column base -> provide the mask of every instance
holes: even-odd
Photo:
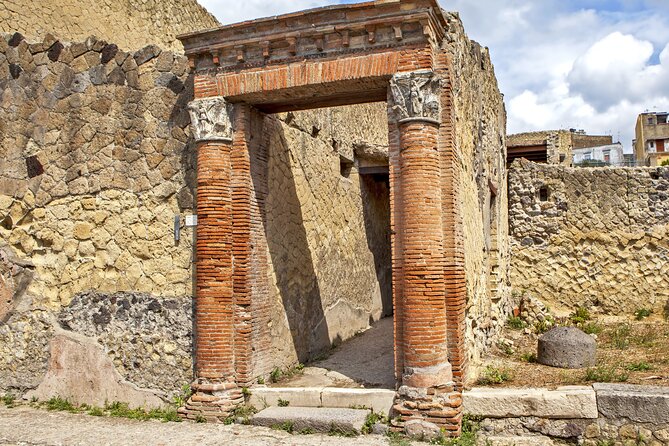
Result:
[[[431,440],[441,437],[458,437],[461,433],[462,411],[462,392],[456,391],[453,384],[443,386],[426,388],[403,386],[398,390],[392,411],[398,416],[391,422],[391,429],[398,432],[402,432],[411,437],[427,440]]]
[[[233,415],[236,408],[244,403],[244,396],[242,390],[234,383],[214,383],[199,381],[191,385],[193,393],[186,402],[185,406],[178,409],[179,416],[183,419],[213,423],[225,422]]]

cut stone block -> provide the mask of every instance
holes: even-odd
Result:
[[[555,419],[574,419],[579,418],[594,419],[598,417],[597,402],[595,392],[591,387],[582,386],[568,386],[552,390],[543,389],[483,388],[476,388],[463,393],[463,405],[465,413],[472,415],[494,418],[519,417],[527,417],[531,416]]]
[[[650,386],[643,386],[623,384],[610,384],[598,383],[593,385],[597,396],[598,408],[602,416],[613,419],[627,418],[634,422],[642,423],[665,424],[669,421],[669,388]]]
[[[334,432],[348,434],[360,434],[370,411],[357,409],[300,407],[268,407],[252,417],[252,424],[267,427],[280,426],[286,423],[292,423],[292,431],[297,432],[308,430],[315,432]]]
[[[479,443],[479,444],[488,446],[554,446],[558,444],[548,437],[544,436],[490,436],[488,437],[483,437]]]
[[[319,387],[301,388],[283,388],[255,387],[250,389],[251,393],[249,403],[257,409],[263,409],[267,407],[278,406],[280,400],[288,401],[290,406],[309,407],[318,407],[322,406],[321,395],[323,388]]]
[[[392,407],[395,396],[395,391],[384,389],[360,389],[338,388],[324,388],[321,395],[322,407],[328,407],[339,408],[364,407],[371,409],[376,413],[388,416]]]
[[[537,361],[542,364],[556,367],[574,369],[594,366],[596,362],[596,341],[590,336],[575,327],[556,327],[546,333],[539,338],[538,347]]]

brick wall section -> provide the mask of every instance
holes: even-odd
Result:
[[[404,368],[422,368],[440,366],[447,362],[445,293],[444,284],[444,260],[441,199],[441,170],[439,153],[437,149],[438,126],[421,121],[400,124],[400,174],[402,186],[401,214],[402,222],[401,232],[403,253],[402,294],[397,296],[402,299],[404,332],[401,347],[404,352]]]
[[[402,186],[400,168],[400,130],[395,118],[395,113],[392,109],[392,97],[389,95],[388,104],[389,128],[389,176],[390,186],[391,240],[392,262],[394,337],[394,352],[395,374],[396,379],[402,376],[405,362],[404,351],[400,346],[404,345],[404,324],[405,316],[402,303],[400,298],[403,294],[403,248],[402,239],[399,234],[403,225],[401,210],[403,205],[402,200]]]
[[[455,120],[451,74],[451,59],[449,50],[441,50],[437,55],[437,73],[441,75],[443,80],[442,105],[442,123],[440,127],[439,149],[442,161],[442,201],[444,248],[446,262],[444,270],[446,289],[446,307],[448,334],[448,345],[449,359],[456,385],[459,389],[466,372],[466,363],[464,327],[466,300],[466,289],[462,222],[459,197],[460,181],[457,163],[460,159],[455,142]]]
[[[206,142],[198,147],[197,172],[197,198],[198,220],[196,250],[197,254],[196,273],[196,368],[198,377],[221,381],[234,376],[234,331],[232,265],[232,203],[230,185],[231,180],[230,143]]]

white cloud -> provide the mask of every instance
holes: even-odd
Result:
[[[501,2],[493,0],[451,0],[443,6],[459,11],[470,36],[489,46],[502,92],[506,94],[509,133],[546,129],[569,128],[584,129],[590,133],[608,133],[623,143],[627,151],[631,150],[636,115],[648,109],[669,110],[669,26],[669,2],[646,0],[645,5],[632,0],[627,11],[605,11],[572,7],[579,3],[562,0],[539,0],[532,2],[533,8],[521,10],[514,0]],[[514,20],[513,32],[501,32],[490,25],[489,19],[479,18],[482,11],[488,10],[493,17],[502,17],[505,9],[522,11],[523,21]],[[500,20],[497,27],[508,27]]]
[[[610,133],[630,150],[636,116],[647,109],[669,110],[669,2],[665,0],[624,0],[586,3],[589,7],[584,8],[579,0],[439,0],[445,9],[459,12],[469,36],[490,48],[501,90],[505,95],[508,112],[508,129],[509,133],[554,128],[581,128],[591,133]],[[339,0],[199,0],[224,24],[333,4]],[[608,7],[606,11],[590,7],[598,4]]]
[[[223,24],[229,24],[247,20],[261,18],[323,6],[334,3],[330,0],[199,0],[199,2]]]

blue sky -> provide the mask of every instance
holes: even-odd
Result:
[[[444,9],[459,12],[469,36],[489,48],[507,108],[509,133],[547,129],[570,128],[584,129],[590,133],[610,134],[623,143],[626,151],[630,152],[636,116],[646,110],[669,111],[669,0],[439,0]],[[198,0],[224,24],[332,4],[337,0]],[[349,0],[340,0],[340,3],[356,3]]]

